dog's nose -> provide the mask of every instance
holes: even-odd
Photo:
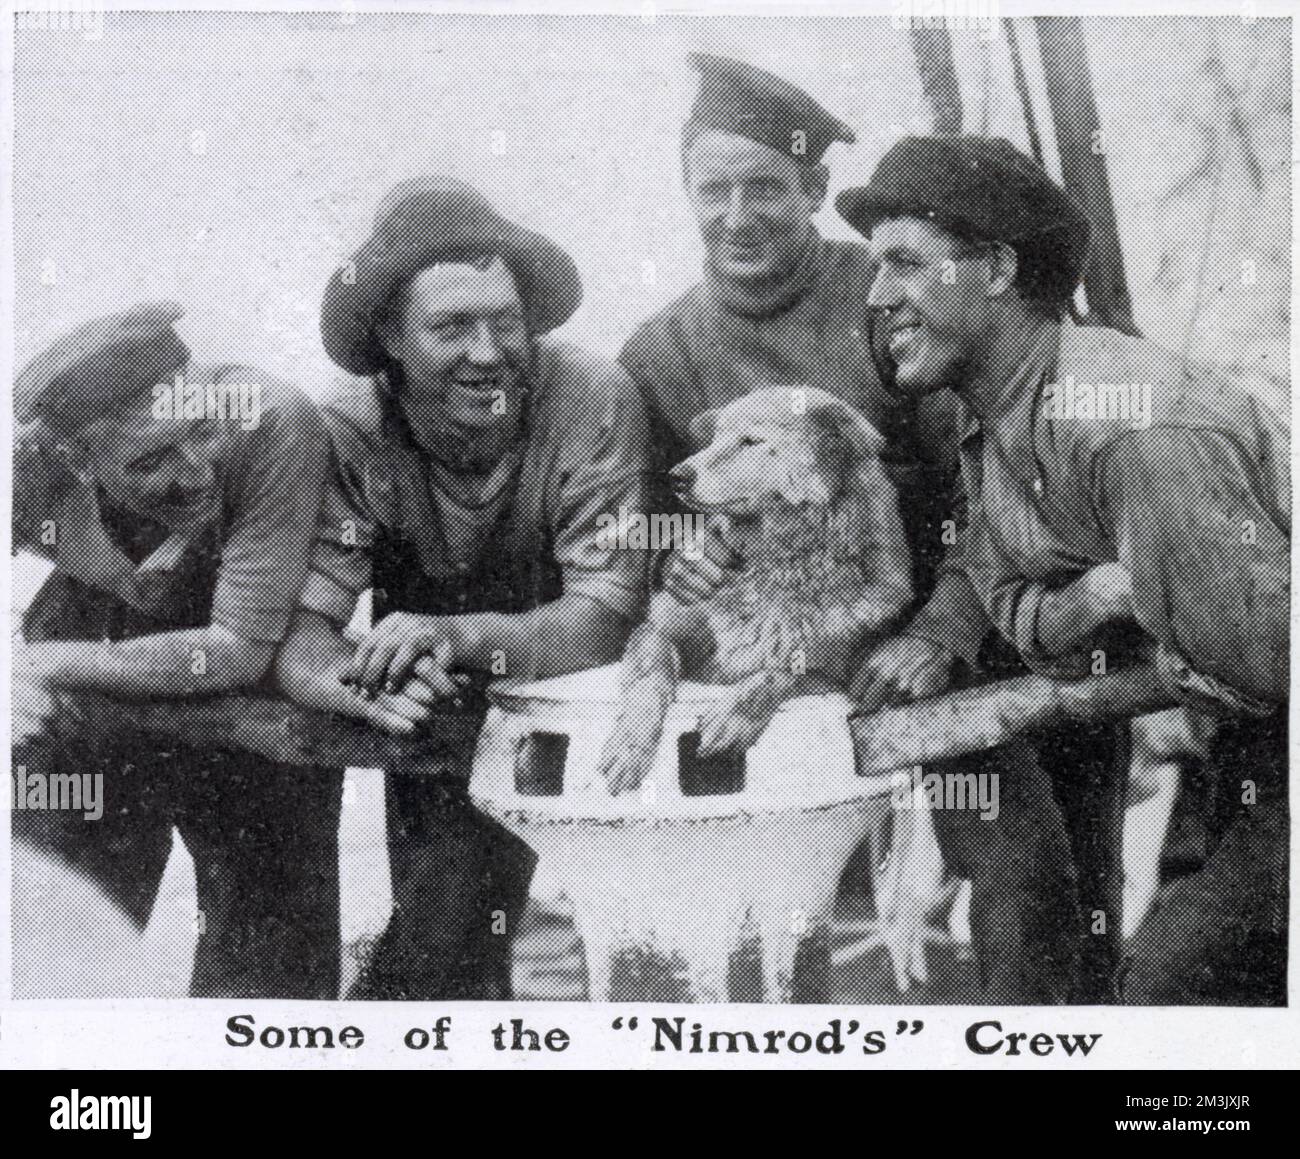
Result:
[[[673,487],[679,490],[690,485],[695,477],[695,469],[687,463],[681,463],[668,470],[668,478]]]

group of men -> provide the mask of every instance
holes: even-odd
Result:
[[[1280,1004],[1286,995],[1289,517],[1288,432],[1237,380],[1110,329],[1076,325],[1070,307],[1088,255],[1089,222],[1072,197],[1005,141],[976,137],[905,137],[835,206],[864,242],[829,241],[812,224],[828,193],[825,152],[854,133],[800,89],[742,62],[694,54],[701,85],[681,142],[684,180],[707,254],[702,281],[634,333],[615,364],[547,337],[579,308],[583,286],[571,257],[551,240],[502,218],[479,193],[448,177],[409,180],[383,199],[370,237],[328,283],[320,316],[325,352],[350,378],[320,406],[248,368],[199,364],[175,332],[179,307],[155,303],[90,323],[28,364],[16,383],[15,545],[47,556],[56,568],[28,612],[14,662],[16,739],[40,739],[61,691],[99,691],[126,698],[181,698],[259,686],[398,734],[413,734],[450,706],[479,713],[488,677],[556,675],[616,660],[653,583],[688,603],[729,582],[725,546],[659,558],[607,544],[601,514],[670,509],[662,474],[690,451],[692,419],[762,386],[817,386],[855,405],[886,437],[885,463],[899,490],[921,598],[899,626],[862,656],[850,691],[865,711],[1030,667],[1062,679],[1152,657],[1173,693],[1216,714],[1214,798],[1200,803],[1211,840],[1199,865],[1169,885],[1127,949],[1121,945],[1119,836],[1128,766],[1126,721],[1032,736],[959,764],[1001,778],[999,815],[936,810],[935,827],[949,868],[972,881],[971,924],[983,1001]],[[338,825],[343,771],[282,766],[249,754],[172,745],[94,750],[65,739],[46,743],[48,767],[105,773],[103,819],[31,810],[14,814],[14,839],[62,858],[144,927],[177,829],[194,857],[203,922],[191,987],[195,996],[336,998],[339,984]],[[385,772],[394,913],[351,996],[374,998],[501,998],[509,995],[509,938],[529,893],[532,853],[469,803],[464,777],[417,776],[396,767]],[[1065,380],[1151,384],[1154,421],[1140,429],[1114,419],[1054,418],[1044,392]],[[156,384],[218,385],[236,379],[264,383],[257,423],[238,425],[158,411]],[[373,626],[358,645],[345,631],[365,590],[374,590]]]

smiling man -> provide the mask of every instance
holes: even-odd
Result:
[[[941,691],[986,666],[985,644],[995,635],[958,559],[949,551],[957,521],[950,502],[957,473],[957,405],[950,395],[910,398],[889,389],[890,357],[877,337],[867,299],[877,266],[865,244],[822,238],[813,221],[825,201],[830,173],[822,159],[835,142],[853,143],[853,131],[805,92],[777,76],[739,61],[693,53],[689,62],[700,74],[700,87],[682,138],[682,176],[705,249],[704,279],[640,327],[619,356],[647,399],[652,424],[654,465],[659,476],[696,449],[691,424],[701,415],[765,387],[818,387],[854,406],[884,435],[883,461],[898,490],[917,600],[859,662],[851,691],[864,710]],[[988,1000],[1033,1001],[1060,999],[1074,932],[1025,930],[1025,938],[995,931],[1005,921],[990,911],[977,914],[976,937]],[[710,534],[693,554],[673,553],[663,565],[663,585],[683,604],[704,599],[734,576],[729,555]],[[1030,759],[1022,747],[1012,752],[954,762],[953,771],[980,775]],[[984,897],[1004,897],[996,879],[1002,864],[989,863]],[[661,487],[653,500],[659,511],[674,511],[674,498]],[[969,876],[984,872],[970,857],[953,860]],[[1050,849],[1037,860],[1046,866],[1056,852]],[[1055,881],[1044,872],[1045,889]]]
[[[825,201],[830,173],[822,159],[834,143],[854,143],[853,131],[800,88],[748,63],[695,52],[688,61],[700,74],[700,87],[682,138],[682,175],[705,249],[704,280],[645,323],[630,339],[620,357],[646,396],[652,422],[654,465],[659,476],[696,449],[690,426],[699,415],[766,386],[818,387],[857,408],[887,440],[883,456],[898,488],[922,602],[907,618],[905,630],[875,648],[858,677],[859,694],[879,707],[892,697],[933,692],[945,687],[959,663],[976,667],[989,624],[960,568],[945,564],[945,523],[956,460],[956,410],[947,397],[919,401],[893,395],[882,383],[879,367],[888,361],[882,349],[873,350],[867,296],[876,267],[865,245],[822,238],[812,220]],[[706,597],[724,578],[725,553],[709,537],[705,559],[671,556],[664,568],[665,585],[682,599]],[[661,490],[655,498],[660,509],[672,510],[672,496]]]
[[[19,431],[14,478],[14,544],[55,564],[24,619],[24,641],[15,649],[15,742],[38,739],[53,714],[53,698],[60,692],[94,691],[128,699],[181,698],[255,686],[266,673],[293,614],[305,576],[328,454],[325,426],[313,405],[298,392],[245,367],[200,365],[172,327],[183,311],[172,303],[151,303],[85,324],[25,366],[14,387]],[[15,840],[59,857],[102,889],[140,929],[148,921],[177,828],[194,858],[198,886],[197,943],[191,992],[196,996],[333,998],[338,978],[337,824],[341,777],[272,764],[250,754],[224,753],[124,736],[119,743],[90,751],[74,737],[59,737],[32,755],[48,772],[103,773],[106,799],[102,819],[27,810],[14,816]],[[157,405],[178,381],[202,398],[213,398],[231,381],[258,387],[256,422]],[[15,877],[16,893],[39,886]]]
[[[1214,742],[1220,796],[1204,810],[1214,845],[1202,869],[1172,883],[1134,937],[1115,994],[1132,1003],[1285,1003],[1288,821],[1286,728],[1288,699],[1290,534],[1289,431],[1239,376],[1180,358],[1147,341],[1099,327],[1078,327],[1065,317],[1087,255],[1088,221],[1070,196],[1006,141],[984,138],[908,138],[887,152],[866,187],[844,191],[836,202],[843,216],[869,237],[879,266],[870,303],[883,312],[899,390],[915,396],[954,390],[967,409],[960,466],[968,500],[967,569],[992,619],[1029,665],[1058,679],[1076,678],[1153,654],[1172,694],[1223,717]],[[1124,738],[1076,728],[1039,746],[1058,749],[1056,785],[1080,873],[1084,906],[1102,906],[1103,930],[1119,927],[1117,824],[1124,778]],[[1054,396],[1063,383],[1140,384],[1152,399],[1146,422],[1118,412],[1062,411]],[[1096,909],[1082,919],[1098,934]]]
[[[568,319],[582,301],[580,277],[569,255],[553,241],[504,219],[475,191],[447,177],[406,181],[381,203],[372,237],[331,281],[322,306],[322,332],[327,352],[344,370],[367,377],[344,386],[326,407],[336,460],[300,614],[276,667],[284,690],[306,705],[354,715],[401,734],[426,725],[436,708],[481,713],[485,706],[475,690],[493,676],[540,678],[612,662],[643,607],[646,554],[607,545],[602,515],[644,512],[646,434],[643,407],[635,387],[618,365],[542,337]],[[448,778],[390,769],[386,789],[395,914],[353,996],[372,998],[503,998],[510,994],[509,945],[523,911],[534,861],[529,849],[470,805],[465,781],[472,752],[462,751]],[[374,627],[356,648],[342,635],[364,590],[374,587]]]

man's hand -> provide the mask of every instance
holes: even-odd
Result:
[[[397,736],[410,736],[430,719],[439,698],[420,677],[413,677],[397,692],[383,691],[372,697],[357,697],[356,705],[358,717],[384,731]]]
[[[400,612],[388,615],[365,636],[343,674],[343,682],[353,687],[364,697],[374,697],[381,689],[393,694],[403,687],[415,672],[438,697],[455,698],[466,678],[449,672],[457,659],[458,634],[452,617],[436,617]]]
[[[58,705],[52,693],[36,681],[26,677],[15,665],[11,687],[11,744],[15,747],[35,741],[44,733],[57,715]]]
[[[707,600],[725,583],[728,571],[736,568],[737,562],[734,552],[724,543],[718,530],[711,525],[706,527],[689,553],[677,547],[667,556],[662,569],[662,582],[664,590],[683,606],[690,606]]]
[[[850,695],[865,713],[875,712],[886,706],[935,695],[947,688],[950,684],[957,655],[939,644],[917,637],[902,635],[884,641],[868,654],[850,686]]]

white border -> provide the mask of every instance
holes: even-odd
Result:
[[[119,1068],[226,1067],[284,1069],[511,1067],[881,1069],[1126,1069],[1300,1067],[1300,1011],[1215,1008],[872,1006],[670,1006],[519,1002],[489,1003],[230,1002],[209,1000],[134,1002],[13,1002],[9,995],[9,815],[0,811],[0,1068],[68,1067]],[[239,11],[438,12],[468,14],[771,16],[889,16],[890,0],[839,2],[630,0],[623,3],[352,3],[342,0],[308,3],[191,0],[179,6],[151,0],[103,4],[104,11]],[[655,1053],[649,1024],[654,1017],[684,1018],[686,1028],[825,1031],[831,1019],[861,1023],[855,1043],[839,1055]],[[14,254],[11,181],[13,162],[13,14],[21,6],[5,0],[0,29],[0,253],[5,256],[0,286],[0,382],[13,381]],[[1156,0],[999,0],[999,17],[1041,15],[1291,17],[1295,6],[1287,0],[1244,0],[1234,3]],[[356,1050],[236,1048],[225,1044],[227,1018],[248,1013],[263,1025],[360,1027],[367,1041]],[[972,1023],[999,1021],[1006,1032],[1102,1035],[1089,1056],[975,1055],[964,1040]],[[539,1030],[564,1027],[572,1041],[563,1053],[496,1052],[490,1029],[513,1018]],[[408,1050],[401,1041],[409,1027],[430,1028],[441,1014],[453,1018],[448,1053]],[[1300,959],[1294,943],[1300,915],[1294,872],[1300,850],[1300,826],[1292,824],[1290,990],[1294,1004],[1300,997]],[[1300,242],[1293,211],[1292,379],[1296,364]],[[0,662],[0,726],[8,736],[9,655]],[[866,1029],[884,1030],[885,1051],[864,1055],[860,1042]],[[12,435],[11,406],[0,407],[0,445],[9,446]],[[11,456],[3,454],[0,471],[6,506],[11,494]],[[0,608],[9,608],[11,576],[2,568]],[[618,1016],[639,1018],[638,1032],[610,1028]],[[1292,33],[1292,108],[1300,97]],[[923,1021],[921,1033],[897,1035],[898,1023]],[[1292,719],[1292,769],[1298,744]],[[1300,164],[1293,124],[1293,164]]]

